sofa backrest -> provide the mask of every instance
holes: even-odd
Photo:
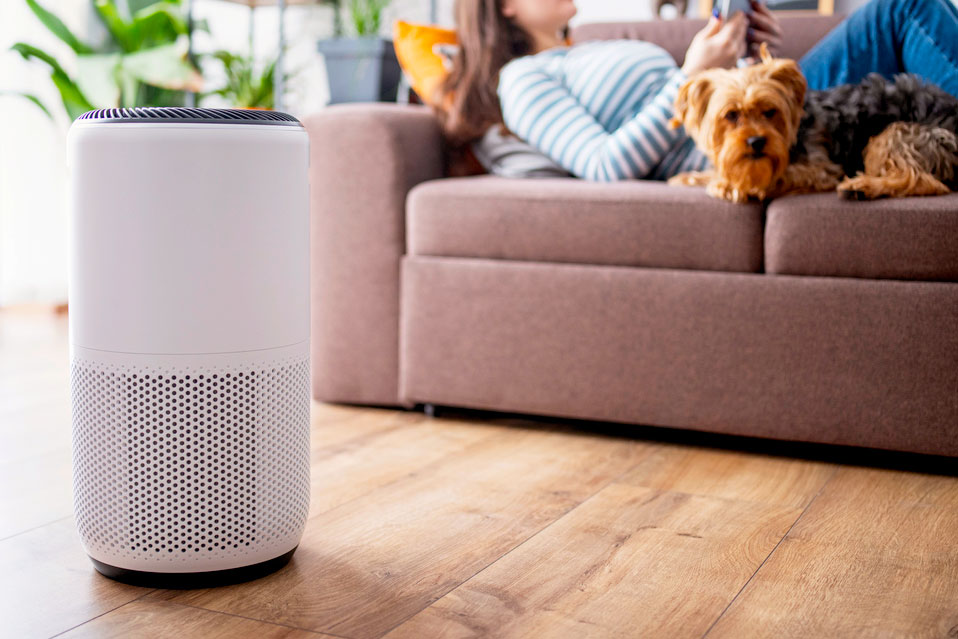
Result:
[[[705,21],[700,19],[679,19],[638,22],[597,23],[581,25],[572,30],[571,37],[574,42],[609,39],[638,39],[654,43],[666,49],[681,66],[686,50],[694,34],[705,25]],[[845,17],[840,15],[822,16],[815,15],[811,16],[784,16],[780,18],[785,37],[779,56],[798,59]]]

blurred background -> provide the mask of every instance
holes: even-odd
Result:
[[[74,117],[89,109],[116,106],[180,105],[219,107],[281,108],[300,118],[330,103],[330,87],[343,84],[327,75],[335,57],[363,48],[387,60],[392,53],[388,40],[395,20],[452,26],[453,0],[288,0],[282,21],[275,0],[1,0],[0,5],[0,307],[57,307],[67,300],[65,135]],[[575,22],[652,20],[654,0],[580,0]],[[282,36],[282,96],[275,95],[276,67]],[[848,12],[862,0],[835,0],[835,12]],[[403,89],[391,93],[346,99],[403,99]],[[686,11],[695,16],[703,9],[690,0]],[[678,15],[671,4],[660,14],[667,19]],[[339,67],[338,75],[355,73],[354,67]]]

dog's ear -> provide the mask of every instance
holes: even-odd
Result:
[[[796,127],[801,117],[807,86],[807,82],[798,65],[794,60],[786,59],[772,59],[765,63],[768,68],[767,77],[779,83],[785,87],[788,97],[792,103],[792,113],[795,121],[793,123]]]
[[[698,129],[707,109],[709,99],[714,91],[714,85],[707,72],[701,72],[692,76],[685,84],[681,86],[675,100],[674,109],[675,115],[670,121],[670,127],[675,128],[684,125],[690,136],[694,135],[694,131]]]

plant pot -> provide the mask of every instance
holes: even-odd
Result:
[[[324,56],[330,92],[330,103],[388,101],[396,100],[401,71],[391,41],[374,36],[354,38],[336,38],[318,41],[318,49]]]

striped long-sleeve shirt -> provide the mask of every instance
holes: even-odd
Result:
[[[553,49],[512,60],[501,70],[498,91],[505,125],[514,133],[578,177],[600,181],[642,178],[664,179],[680,172],[707,168],[708,161],[682,129],[670,129],[668,122],[673,115],[675,95],[686,77],[666,51],[651,43],[634,40],[612,40],[591,42]]]

